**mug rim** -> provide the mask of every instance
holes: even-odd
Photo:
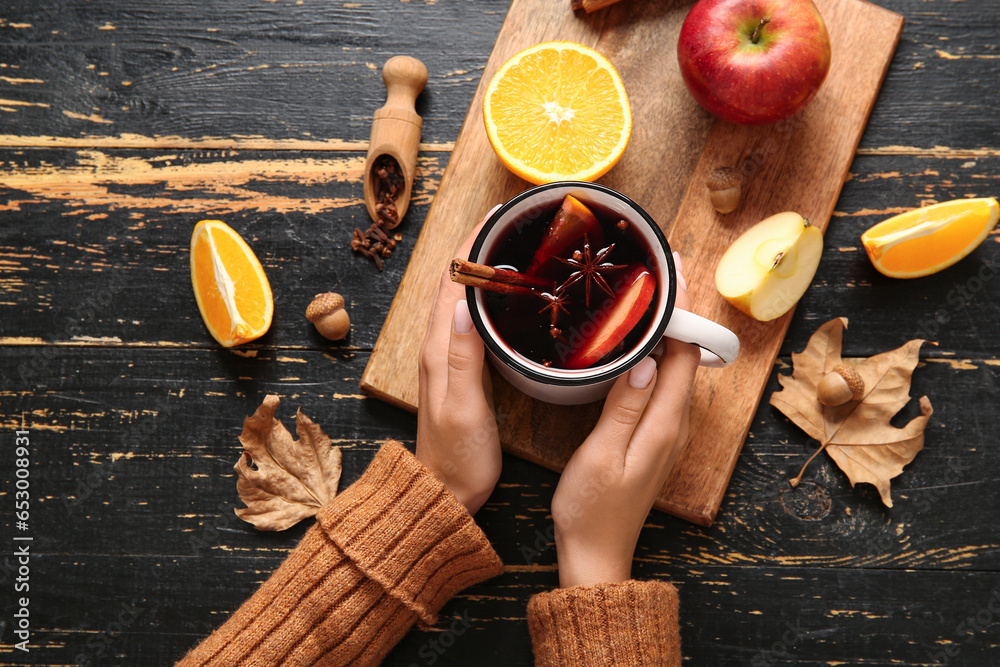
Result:
[[[661,341],[674,309],[676,294],[676,270],[668,241],[655,220],[640,206],[629,197],[609,187],[599,184],[581,181],[558,181],[532,187],[511,198],[490,216],[477,236],[470,251],[469,257],[478,259],[486,239],[505,214],[524,200],[553,189],[562,188],[577,188],[600,192],[622,202],[643,220],[663,249],[669,283],[663,312],[658,321],[653,323],[652,332],[645,344],[631,352],[631,357],[621,365],[610,368],[616,362],[586,369],[547,369],[545,374],[532,366],[538,364],[522,357],[514,357],[489,334],[476,297],[476,288],[466,285],[466,298],[474,325],[488,350],[503,364],[528,379],[545,385],[558,386],[580,386],[596,384],[616,378],[624,374],[650,354]]]

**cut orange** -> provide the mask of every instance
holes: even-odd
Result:
[[[521,51],[505,63],[493,77],[486,91],[484,101],[484,117],[487,134],[495,152],[506,167],[520,177],[534,184],[563,180],[593,181],[614,166],[627,146],[631,131],[631,112],[625,88],[615,68],[603,55],[584,45],[572,42],[545,42]]]
[[[211,335],[225,348],[255,340],[267,332],[272,320],[274,306],[272,292],[267,278],[259,261],[247,243],[229,226],[218,220],[202,220],[195,226],[191,241],[191,275],[195,296],[203,319]]]
[[[965,257],[983,242],[994,227],[1000,217],[1000,207],[995,197],[949,201],[909,211],[879,223],[862,234],[861,241],[873,265],[884,275],[897,278],[915,278],[930,275],[951,266]]]

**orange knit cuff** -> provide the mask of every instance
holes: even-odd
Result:
[[[681,664],[677,591],[671,584],[664,582],[643,582],[631,580],[621,583],[558,589],[533,596],[529,602],[527,613],[537,667],[604,665],[628,666],[661,665],[676,667]]]
[[[380,450],[362,477],[317,513],[317,520],[325,532],[366,575],[383,586],[385,590],[415,612],[424,624],[432,625],[445,602],[462,589],[502,573],[502,562],[466,509],[445,486],[400,443],[390,440]]]

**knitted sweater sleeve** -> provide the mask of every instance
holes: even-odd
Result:
[[[389,442],[381,449],[363,476],[317,514],[317,523],[308,530],[298,546],[266,582],[224,624],[180,661],[182,667],[201,665],[266,667],[270,665],[377,665],[415,622],[432,626],[442,605],[461,589],[502,573],[502,563],[467,511],[447,489],[399,443]]]
[[[527,613],[537,667],[612,665],[619,667],[665,666],[678,667],[681,663],[677,591],[671,584],[664,582],[631,580],[623,583],[580,586],[550,591],[533,596],[529,603]]]

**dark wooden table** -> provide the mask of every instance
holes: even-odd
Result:
[[[415,417],[359,394],[360,378],[508,6],[504,0],[330,3],[307,0],[216,2],[109,0],[13,1],[0,10],[0,424],[3,530],[0,563],[2,663],[42,665],[168,665],[223,621],[278,565],[305,529],[263,535],[233,517],[240,425],[268,393],[280,394],[286,424],[300,405],[344,450],[344,483],[356,480],[384,438],[414,442]],[[797,491],[787,484],[816,444],[763,401],[715,526],[706,530],[654,511],[639,542],[635,576],[670,579],[681,588],[683,652],[691,665],[1000,665],[1000,450],[996,449],[1000,402],[1000,238],[995,232],[975,254],[942,274],[915,281],[892,281],[875,272],[859,247],[859,232],[891,214],[932,201],[997,194],[1000,177],[1000,1],[879,0],[907,18],[906,28],[831,223],[823,263],[790,328],[775,372],[782,371],[818,325],[836,316],[850,317],[844,356],[865,357],[919,337],[940,342],[924,349],[911,394],[931,396],[935,409],[923,452],[893,484],[895,508],[884,508],[872,486],[852,487],[828,458],[820,456]],[[477,517],[506,564],[505,574],[451,600],[437,632],[411,632],[387,658],[388,665],[532,665],[524,608],[530,596],[557,584],[555,553],[545,538],[556,474],[507,456],[500,486]],[[417,108],[425,119],[415,205],[400,229],[405,239],[382,273],[348,249],[352,228],[367,225],[360,177],[372,112],[384,101],[380,65],[395,54],[413,54],[427,63],[431,78]],[[205,332],[190,288],[188,243],[195,221],[222,218],[251,242],[271,278],[277,311],[269,334],[240,350],[222,350]],[[327,289],[346,294],[355,326],[346,344],[328,345],[303,319],[311,295]],[[17,608],[16,536],[30,536],[30,653],[14,650]],[[28,431],[31,506],[27,532],[15,526],[15,438]],[[899,420],[917,414],[914,400]]]

